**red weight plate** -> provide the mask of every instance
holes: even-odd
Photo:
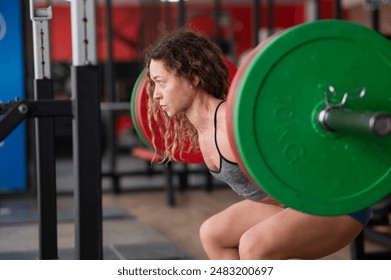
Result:
[[[237,70],[231,84],[227,99],[227,109],[226,120],[228,136],[230,140],[230,145],[234,155],[241,169],[252,182],[257,185],[248,172],[245,165],[241,159],[236,142],[235,132],[234,127],[234,115],[235,105],[237,98],[238,87],[242,81],[243,75],[246,71],[247,67],[251,64],[252,60],[258,52],[259,52],[269,44],[277,35],[277,33],[263,41],[255,48],[249,52]]]
[[[136,92],[137,96],[135,101],[135,105],[136,119],[140,132],[148,143],[150,148],[152,148],[154,143],[156,147],[157,151],[160,155],[164,154],[165,148],[163,133],[159,133],[162,126],[156,121],[152,121],[152,130],[156,132],[154,140],[148,122],[148,96],[146,90],[147,81],[144,72],[140,75],[144,75],[141,80],[139,84],[138,89]],[[181,158],[179,151],[175,153],[174,157],[175,161],[187,163],[202,163],[203,159],[202,155],[200,151],[196,152],[186,152],[186,149],[190,147],[190,142],[186,141],[184,151]],[[160,113],[159,118],[162,122],[163,117]]]
[[[133,122],[134,128],[140,139],[148,148],[151,148],[149,144],[142,133],[141,133],[139,125],[139,121],[140,117],[137,112],[136,113],[137,109],[136,103],[137,105],[139,101],[136,101],[139,95],[138,96],[137,92],[139,88],[140,81],[142,80],[143,76],[144,75],[140,74],[136,81],[134,86],[132,92],[130,103],[130,107],[131,117]]]
[[[146,91],[147,81],[144,72],[143,72],[137,89],[135,93],[136,94],[135,98],[134,107],[136,119],[135,121],[138,127],[138,131],[146,141],[149,147],[149,148],[153,148],[153,142],[157,149],[157,151],[161,156],[165,150],[164,138],[162,136],[165,132],[155,134],[155,139],[152,139],[152,134],[148,122],[148,96]],[[174,158],[177,162],[194,163],[203,163],[203,159],[202,155],[200,151],[192,152],[185,152],[190,146],[190,141],[186,141],[183,153],[181,158],[179,151],[175,153]],[[225,61],[230,72],[230,81],[232,80],[237,70],[234,64],[226,58]],[[161,128],[159,122],[152,120],[152,131],[159,132]],[[159,120],[163,121],[163,112],[159,116]]]

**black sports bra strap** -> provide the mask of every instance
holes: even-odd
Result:
[[[217,113],[219,108],[221,104],[225,102],[225,100],[224,100],[220,102],[216,108],[214,118],[214,127],[215,131],[214,135],[215,145],[218,152],[221,158],[222,156],[217,143]]]

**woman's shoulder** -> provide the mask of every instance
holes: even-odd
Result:
[[[218,113],[218,118],[219,122],[225,122],[227,115],[228,111],[227,113],[227,101],[225,100],[221,100],[219,104]]]
[[[217,105],[219,113],[218,111],[219,115],[220,114],[224,113],[225,114],[227,106],[227,102],[226,100],[218,99],[217,103],[218,103]]]

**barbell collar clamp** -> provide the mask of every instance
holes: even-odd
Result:
[[[318,121],[321,126],[326,130],[332,132],[356,132],[370,134],[383,137],[389,135],[391,132],[391,117],[389,114],[382,112],[361,112],[350,110],[345,108],[328,106],[318,114]]]

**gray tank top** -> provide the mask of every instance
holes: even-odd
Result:
[[[268,195],[258,187],[253,185],[245,175],[240,169],[238,164],[230,161],[225,158],[221,153],[218,146],[217,141],[217,112],[220,105],[225,101],[222,101],[217,107],[215,113],[214,119],[215,139],[215,145],[220,157],[220,167],[218,171],[214,171],[209,169],[210,173],[217,179],[226,183],[239,195],[247,199],[257,201],[262,199]]]

